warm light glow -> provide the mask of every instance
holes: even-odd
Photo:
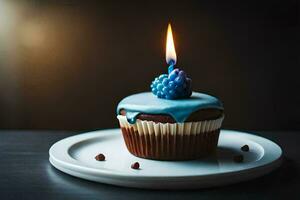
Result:
[[[171,24],[169,24],[168,27],[167,33],[166,50],[166,61],[168,64],[172,64],[175,65],[177,60],[175,48],[174,43],[172,32]]]
[[[46,24],[42,24],[37,21],[32,20],[28,20],[22,24],[20,32],[20,40],[25,47],[32,48],[38,48],[45,47],[47,41],[46,38],[47,31],[44,29],[48,28],[44,25]]]

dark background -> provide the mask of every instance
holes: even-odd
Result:
[[[224,104],[226,115],[224,127],[232,129],[265,130],[300,130],[299,59],[299,3],[295,1],[174,1],[101,1],[90,3],[75,1],[4,1],[0,2],[0,129],[60,129],[83,130],[117,127],[115,109],[119,100],[130,94],[142,91],[148,91],[150,83],[155,76],[168,71],[165,61],[165,38],[168,21],[172,23],[178,60],[178,66],[184,69],[193,80],[193,89],[220,97]]]

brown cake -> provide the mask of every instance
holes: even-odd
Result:
[[[218,141],[220,129],[223,118],[223,108],[221,103],[215,98],[211,96],[199,93],[194,93],[191,99],[179,100],[165,100],[157,98],[150,93],[140,93],[126,98],[121,101],[118,107],[118,117],[126,146],[130,153],[136,156],[144,158],[160,160],[183,160],[196,159],[214,153],[216,149]],[[178,118],[175,117],[177,112],[181,116],[183,112],[186,116],[183,122],[179,122]],[[143,101],[144,97],[148,101]],[[133,122],[131,118],[135,118]]]

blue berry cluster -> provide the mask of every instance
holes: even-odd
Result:
[[[187,77],[186,73],[182,70],[175,68],[171,73],[167,74],[163,74],[158,77],[156,77],[154,81],[152,81],[151,87],[152,93],[158,97],[158,98],[171,99],[179,99],[186,98],[190,97],[192,93],[191,84],[191,79]]]

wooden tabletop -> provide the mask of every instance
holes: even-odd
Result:
[[[152,199],[158,200],[163,199],[178,200],[199,199],[203,200],[208,199],[228,199],[232,200],[237,199],[281,199],[289,197],[289,199],[300,199],[300,147],[300,131],[257,131],[254,133],[265,137],[274,141],[282,147],[284,154],[284,161],[281,167],[277,170],[266,176],[250,181],[222,187],[206,189],[182,191],[152,190],[145,190],[119,187],[96,183],[79,179],[68,175],[61,172],[52,167],[48,160],[49,156],[48,151],[52,144],[61,139],[78,133],[74,132],[60,131],[6,131],[2,130],[0,134],[0,199],[41,199],[45,200],[50,199],[127,199],[132,200],[137,199],[141,200]]]

